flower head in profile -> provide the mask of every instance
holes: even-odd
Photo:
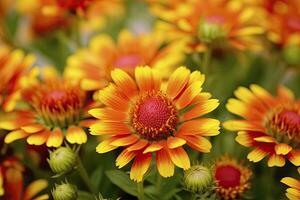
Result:
[[[244,194],[250,187],[250,180],[252,173],[252,171],[248,168],[239,163],[234,159],[227,156],[225,156],[218,159],[214,165],[214,178],[216,182],[216,188],[215,190],[218,195],[223,199],[227,200],[232,199],[237,199],[241,198]]]
[[[147,34],[138,36],[134,36],[130,31],[123,31],[118,35],[118,40],[116,43],[109,35],[99,35],[93,38],[90,43],[89,48],[80,50],[69,58],[68,61],[65,74],[68,78],[79,79],[81,82],[81,87],[85,90],[91,91],[101,89],[106,86],[111,79],[110,77],[110,73],[114,68],[119,68],[131,74],[134,74],[135,67],[141,65],[149,65],[158,70],[162,73],[164,78],[169,75],[174,67],[182,61],[183,57],[183,52],[182,52],[179,44],[164,47],[164,38],[159,34]]]
[[[191,73],[190,70],[184,67],[180,67],[171,75],[166,85],[162,80],[159,72],[149,67],[136,67],[133,76],[120,69],[116,69],[111,72],[111,77],[113,82],[99,92],[98,98],[105,106],[101,108],[96,108],[89,111],[91,115],[99,119],[95,124],[90,127],[90,134],[104,136],[103,141],[98,145],[96,149],[98,153],[105,153],[121,147],[123,150],[116,160],[116,164],[120,169],[134,159],[130,174],[130,178],[136,181],[141,181],[149,167],[152,159],[152,155],[156,153],[156,163],[159,173],[164,177],[169,177],[174,175],[174,165],[175,165],[185,170],[190,168],[190,162],[189,157],[183,147],[186,144],[193,149],[200,152],[209,152],[212,146],[210,142],[204,137],[209,136],[214,136],[219,134],[219,121],[214,119],[199,117],[214,110],[218,105],[218,100],[214,99],[210,99],[210,94],[201,92],[201,87],[204,81],[204,75],[197,71]]]
[[[153,14],[162,19],[162,23],[159,23],[159,28],[165,30],[170,37],[175,39],[184,38],[187,42],[187,50],[190,51],[196,50],[197,51],[205,51],[207,47],[207,44],[221,39],[227,41],[232,46],[239,49],[255,48],[258,44],[252,36],[263,33],[263,29],[252,21],[251,19],[254,13],[250,6],[246,7],[241,1],[219,0],[212,0],[208,1],[204,0],[194,0],[170,1],[150,1]]]
[[[296,200],[300,199],[300,181],[296,179],[290,177],[286,177],[282,179],[281,178],[281,182],[290,187],[291,188],[286,189],[286,195],[289,200]],[[298,167],[298,171],[300,174],[300,171]]]
[[[3,111],[7,112],[11,111],[15,108],[17,100],[19,96],[21,87],[20,82],[23,75],[29,73],[29,69],[33,63],[35,59],[32,55],[26,55],[20,50],[12,50],[7,47],[2,46],[0,49],[0,78],[1,82],[0,87],[0,106]]]
[[[17,111],[16,112],[13,117],[0,122],[0,127],[10,131],[5,138],[5,143],[10,143],[18,139],[27,138],[27,143],[35,145],[40,145],[45,144],[49,147],[60,147],[65,137],[70,144],[81,144],[87,142],[87,136],[83,128],[88,126],[94,121],[89,119],[88,118],[87,110],[88,110],[92,104],[88,104],[86,100],[86,96],[85,92],[81,90],[78,84],[73,84],[66,80],[61,79],[57,77],[57,78],[41,81],[33,82],[26,88],[22,90],[22,100],[31,108]]]
[[[229,100],[226,106],[229,111],[244,118],[244,119],[229,120],[223,124],[226,129],[234,131],[238,131],[237,142],[244,146],[253,148],[255,149],[248,154],[248,160],[255,162],[261,161],[264,157],[268,156],[268,166],[277,166],[281,167],[285,165],[285,160],[287,159],[295,165],[300,166],[299,136],[300,126],[300,106],[299,101],[295,100],[293,93],[285,87],[281,86],[278,89],[277,96],[273,96],[263,88],[257,85],[251,85],[249,89],[242,87],[238,88],[234,93],[237,99],[229,99]]]
[[[6,158],[0,162],[0,195],[1,199],[6,200],[30,200],[38,198],[39,199],[44,200],[48,199],[48,195],[42,195],[38,197],[36,197],[39,192],[46,188],[48,184],[45,180],[37,180],[33,182],[24,190],[24,184],[23,177],[24,167],[16,157],[11,156]]]

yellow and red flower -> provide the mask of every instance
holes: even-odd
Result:
[[[279,166],[281,167],[285,165],[285,159],[287,159],[295,165],[300,166],[300,156],[299,143],[300,139],[299,135],[300,127],[300,106],[299,101],[295,100],[292,92],[281,85],[278,89],[277,96],[273,96],[263,88],[257,85],[251,85],[249,89],[242,87],[238,88],[234,93],[238,99],[229,99],[229,100],[226,106],[229,111],[244,118],[244,120],[240,119],[227,121],[222,125],[229,130],[238,131],[238,135],[235,140],[242,145],[248,147],[254,147],[255,149],[248,154],[248,158],[250,161],[257,162],[263,159],[264,157],[269,156],[268,162],[268,166]]]
[[[288,199],[293,200],[299,200],[300,198],[300,181],[290,177],[286,177],[282,179],[281,178],[281,182],[285,184],[291,188],[286,189],[286,195]],[[300,174],[300,171],[298,167],[298,171]]]
[[[300,2],[297,0],[262,0],[261,5],[262,10],[263,9],[264,13],[265,23],[267,34],[268,39],[276,44],[280,46],[296,45],[300,46]]]
[[[9,157],[0,162],[0,195],[1,199],[6,200],[30,200],[35,199],[46,200],[48,199],[48,195],[42,195],[38,197],[36,197],[37,194],[47,187],[48,183],[44,180],[38,180],[33,182],[24,190],[23,176],[24,168],[17,158],[15,157]]]
[[[40,145],[45,144],[49,147],[60,147],[65,137],[70,144],[81,144],[87,142],[87,136],[83,128],[88,126],[94,121],[86,118],[90,115],[86,114],[93,104],[86,101],[86,96],[85,92],[81,90],[78,84],[69,83],[69,81],[56,78],[54,79],[50,79],[43,82],[38,81],[30,84],[28,88],[23,89],[22,94],[22,100],[29,105],[31,109],[16,111],[11,119],[7,119],[0,122],[0,127],[10,131],[5,138],[5,143],[10,143],[18,139],[27,138],[27,143],[34,145]]]
[[[73,19],[68,15],[68,11],[61,7],[57,4],[56,0],[30,0],[30,2],[26,0],[17,0],[16,4],[17,6],[17,11],[23,15],[28,17],[28,22],[23,24],[28,24],[25,31],[29,38],[37,36],[42,36],[49,33],[59,29],[65,29],[71,25]],[[24,29],[21,33],[24,34]]]
[[[189,157],[183,147],[185,144],[199,152],[209,152],[212,146],[205,136],[214,136],[219,134],[219,121],[215,119],[199,117],[212,111],[219,105],[218,100],[214,99],[210,99],[210,93],[201,93],[201,87],[204,81],[204,75],[197,71],[191,73],[190,70],[184,67],[180,67],[171,75],[166,84],[161,80],[161,73],[149,67],[137,67],[134,72],[133,77],[121,69],[116,69],[111,72],[111,77],[114,82],[109,84],[106,88],[100,90],[98,98],[106,107],[91,109],[89,113],[100,120],[90,127],[90,131],[92,135],[96,135],[103,136],[103,141],[97,146],[96,151],[99,153],[105,153],[121,147],[125,148],[116,160],[116,164],[120,169],[134,159],[130,174],[130,178],[136,181],[141,181],[149,167],[152,159],[152,154],[156,154],[157,169],[163,177],[169,177],[174,175],[174,164],[179,167],[185,170],[190,168],[190,162]]]
[[[248,168],[237,162],[235,159],[225,156],[216,161],[214,165],[214,178],[216,182],[216,188],[215,190],[221,198],[226,200],[233,199],[237,199],[243,196],[243,195],[250,187],[250,179],[252,175],[252,171]]]
[[[183,60],[183,54],[180,49],[179,45],[163,47],[164,40],[161,35],[155,34],[151,34],[135,36],[129,31],[122,31],[119,35],[117,43],[115,43],[111,37],[107,35],[99,35],[92,39],[88,49],[79,50],[76,54],[71,56],[68,60],[65,75],[69,78],[77,79],[81,81],[81,87],[85,90],[91,91],[101,89],[107,85],[110,80],[110,72],[115,68],[120,68],[133,75],[136,66],[143,65],[150,65],[154,68],[160,70],[164,77],[168,76],[173,68]]]
[[[35,59],[33,55],[25,55],[23,51],[19,50],[12,50],[7,47],[2,46],[0,49],[0,78],[1,82],[0,87],[0,107],[6,112],[12,111],[15,107],[20,91],[21,86],[20,83],[22,76],[29,72],[29,69],[32,65]]]
[[[206,51],[208,40],[213,40],[220,39],[228,41],[229,44],[236,48],[241,49],[256,47],[258,44],[252,36],[263,33],[263,29],[252,21],[253,11],[249,6],[246,7],[241,1],[219,0],[212,0],[208,1],[204,0],[180,0],[176,1],[156,1],[152,2],[152,13],[163,20],[159,27],[161,29],[165,29],[170,37],[176,39],[183,39],[187,41],[187,51]]]

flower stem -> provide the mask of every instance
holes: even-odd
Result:
[[[139,182],[138,181],[137,185],[138,199],[140,200],[144,200],[145,199],[144,196],[144,190],[143,181]]]
[[[207,45],[207,50],[204,52],[202,64],[203,73],[207,74],[205,75],[209,74],[210,70],[210,63],[212,51],[212,48],[210,44]]]
[[[91,183],[89,176],[84,166],[83,165],[81,160],[79,156],[77,156],[77,169],[82,179],[89,190],[90,192],[96,195],[97,193],[96,189],[95,189]],[[102,196],[99,192],[99,196],[102,197]]]

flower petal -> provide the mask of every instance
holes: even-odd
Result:
[[[218,107],[219,103],[220,102],[216,99],[211,99],[209,100],[205,100],[196,104],[197,105],[193,105],[192,109],[183,114],[183,119],[185,120],[189,120],[194,118],[199,117],[208,113],[214,110]]]
[[[178,67],[173,73],[169,79],[166,92],[168,96],[172,98],[176,98],[178,94],[182,91],[185,86],[186,88],[186,86],[189,81],[190,74],[190,70],[185,67]]]
[[[143,67],[137,67],[135,70],[135,76],[136,82],[140,90],[140,91],[144,92],[151,91],[153,90],[155,85],[154,83],[153,74],[151,68],[147,66]]]
[[[51,130],[45,129],[44,131],[30,135],[27,139],[28,144],[33,145],[40,145],[44,144],[47,140],[51,132],[49,131]]]
[[[211,143],[205,138],[201,136],[197,136],[187,135],[186,136],[182,136],[182,138],[183,138],[187,141],[187,145],[192,148],[196,150],[197,151],[202,152],[209,153],[212,147]]]
[[[261,123],[257,122],[242,120],[230,120],[223,123],[223,127],[229,130],[234,131],[247,130],[252,131],[256,131],[265,132],[265,130],[262,126]]]
[[[167,143],[168,148],[173,149],[184,145],[186,142],[184,139],[178,137],[174,137],[170,136],[169,138],[168,136]]]
[[[88,111],[88,113],[94,117],[98,119],[100,119],[106,121],[112,122],[125,121],[127,116],[127,114],[123,112],[118,111],[110,108],[95,108]]]
[[[123,93],[129,98],[130,98],[136,95],[137,93],[137,87],[134,80],[130,77],[127,73],[120,69],[114,69],[111,73],[112,80],[114,81],[118,88],[120,88]]]
[[[294,188],[300,190],[300,181],[297,180],[293,178],[287,177],[284,178],[283,179],[282,177],[281,182],[292,188]]]
[[[46,143],[47,147],[57,147],[61,146],[62,143],[64,138],[63,134],[60,128],[55,128],[50,134],[48,138]]]
[[[133,144],[126,149],[129,151],[133,151],[140,150],[145,147],[148,143],[149,142],[143,139],[140,139],[139,141],[134,144]]]
[[[98,97],[101,102],[107,106],[112,108],[116,110],[126,111],[128,109],[128,105],[129,101],[118,89],[115,85],[111,83],[106,87],[103,89],[99,91],[99,93]]]
[[[45,180],[40,179],[38,180],[37,180],[33,182],[29,185],[27,187],[23,196],[23,198],[24,200],[28,200],[32,199],[32,198],[43,190],[47,188],[48,186],[48,182]]]
[[[271,167],[275,166],[279,167],[283,167],[285,164],[285,159],[284,157],[279,155],[274,154],[270,156],[268,160],[268,166]]]
[[[261,161],[264,157],[268,155],[268,153],[258,148],[256,148],[247,155],[248,160],[253,162],[257,162]]]
[[[292,147],[287,144],[282,143],[280,144],[276,144],[275,146],[275,150],[276,154],[281,155],[287,155],[292,149]]]
[[[219,121],[215,119],[205,118],[200,118],[202,119],[197,119],[185,122],[180,127],[178,133],[178,134],[183,135],[194,135],[211,136],[219,135],[220,123]]]
[[[110,145],[115,146],[127,146],[132,144],[139,140],[139,137],[137,135],[133,134],[119,138],[114,139],[110,144]]]
[[[292,163],[296,166],[300,166],[300,151],[293,150],[288,154],[288,158],[290,161]]]
[[[137,154],[138,153],[134,151],[130,151],[130,152],[126,149],[122,151],[121,154],[120,153],[116,160],[116,166],[119,168],[121,168],[128,164]]]
[[[10,143],[16,140],[20,139],[25,138],[29,135],[31,134],[24,132],[26,131],[20,130],[14,130],[16,131],[12,131],[7,134],[5,138],[5,143],[9,144]]]
[[[157,142],[154,142],[148,146],[143,152],[145,154],[150,152],[154,152],[159,150],[163,148],[164,147]]]
[[[98,144],[96,148],[96,152],[99,153],[106,153],[115,149],[119,147],[111,145],[110,144],[114,139],[115,138],[110,138],[108,139],[107,139]]]
[[[180,109],[184,108],[190,104],[194,99],[201,91],[202,90],[201,85],[202,85],[201,81],[197,81],[195,82],[194,82],[186,88],[180,96],[176,101],[176,103],[175,103],[177,108]]]
[[[108,135],[106,134],[113,135],[123,135],[130,134],[131,132],[130,128],[125,124],[124,123],[110,122],[104,122],[102,121],[95,124],[90,127],[90,133],[93,135]]]
[[[142,181],[144,175],[147,171],[151,163],[152,155],[151,153],[146,153],[148,154],[139,154],[137,155],[131,168],[130,175],[130,179],[131,179],[138,182]]]
[[[66,136],[67,141],[71,143],[72,144],[82,144],[87,142],[87,136],[84,130],[80,127],[74,126],[70,126],[67,131]]]
[[[45,128],[45,126],[41,124],[30,124],[28,125],[22,126],[21,129],[28,133],[35,133],[41,131]]]
[[[173,163],[177,166],[186,170],[190,168],[190,160],[187,154],[183,148],[181,147],[173,149],[168,149],[168,153]]]
[[[166,177],[170,177],[174,175],[174,172],[175,168],[173,163],[167,151],[163,149],[156,152],[156,156],[157,168],[161,176]]]

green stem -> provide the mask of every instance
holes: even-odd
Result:
[[[81,160],[79,156],[77,156],[77,169],[82,179],[89,190],[90,192],[96,195],[97,193],[96,189],[95,189],[91,183],[89,176],[84,166],[83,165]],[[102,197],[102,196],[99,192],[99,196]]]
[[[77,48],[81,48],[83,46],[81,38],[80,29],[81,31],[80,26],[80,20],[79,16],[76,20],[75,25],[75,32],[74,30],[75,36],[75,41],[77,45]]]
[[[138,181],[137,185],[138,199],[140,200],[144,200],[145,199],[144,196],[144,190],[143,181],[139,182]]]
[[[193,193],[191,197],[191,200],[197,200],[198,196],[197,194]]]
[[[210,70],[210,63],[212,51],[212,48],[210,44],[207,45],[207,50],[204,52],[202,64],[203,73],[207,74],[205,75],[209,74]]]

